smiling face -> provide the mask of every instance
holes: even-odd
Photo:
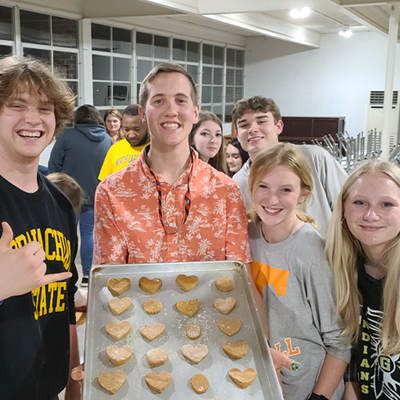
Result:
[[[183,74],[176,72],[169,73],[161,72],[148,85],[148,97],[145,108],[140,107],[140,113],[142,120],[148,127],[151,137],[151,148],[156,149],[161,152],[166,150],[186,148],[189,153],[188,138],[194,123],[198,122],[199,107],[194,105],[191,96],[191,89],[189,81]]]
[[[299,203],[304,201],[305,196],[302,192],[300,178],[288,168],[284,166],[278,165],[270,172],[262,178],[253,192],[252,197],[256,212],[262,221],[264,234],[267,240],[272,243],[283,240],[289,236],[298,220],[296,213],[296,209]]]
[[[5,102],[5,104],[0,111],[0,151],[8,160],[23,165],[39,159],[40,155],[53,138],[56,124],[54,112],[54,106],[48,102],[47,97],[39,92],[38,96],[33,96],[28,92],[23,92],[16,90]],[[36,90],[32,90],[33,93],[38,93],[37,87]]]
[[[140,146],[148,142],[147,131],[147,127],[143,123],[141,118],[139,115],[133,116],[125,114],[123,116],[122,126],[125,139],[129,142],[131,146]]]
[[[202,123],[195,133],[193,139],[193,143],[199,154],[201,161],[208,162],[210,158],[212,158],[216,156],[222,144],[222,133],[221,128],[215,121],[207,120]]]
[[[283,129],[283,124],[282,119],[275,124],[274,118],[271,112],[254,112],[250,111],[243,114],[237,121],[237,137],[244,150],[248,152],[252,161],[261,150],[270,148],[278,143],[278,137]]]
[[[117,135],[121,125],[121,121],[115,116],[111,114],[109,114],[105,122],[107,131],[111,137],[115,136]]]
[[[400,189],[394,181],[389,178],[386,174],[379,172],[362,174],[355,183],[349,189],[347,198],[344,203],[344,217],[351,233],[360,241],[363,248],[367,254],[373,252],[376,254],[381,254],[385,248],[398,234],[400,230]]]
[[[238,149],[234,146],[230,144],[228,144],[226,151],[226,158],[228,167],[230,172],[233,173],[238,172],[241,168],[243,164],[242,159],[240,155],[239,149]]]

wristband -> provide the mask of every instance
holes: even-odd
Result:
[[[311,393],[309,397],[308,396],[308,400],[330,400],[325,397],[326,396],[315,394],[316,393]]]

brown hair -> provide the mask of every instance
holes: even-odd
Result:
[[[225,159],[224,155],[223,136],[223,125],[221,120],[213,113],[209,111],[200,111],[198,121],[196,124],[194,124],[189,136],[189,142],[192,147],[198,152],[194,144],[194,137],[196,133],[203,123],[207,121],[212,121],[216,123],[221,129],[221,145],[217,153],[214,157],[209,159],[209,164],[220,172],[227,173]]]
[[[105,125],[100,113],[95,107],[91,105],[86,104],[81,106],[76,110],[74,118],[74,123],[77,124],[85,124],[100,125],[104,126]]]
[[[295,145],[288,143],[280,143],[270,148],[263,150],[257,155],[251,166],[249,178],[249,189],[252,196],[255,193],[261,180],[277,166],[284,166],[290,170],[300,178],[300,186],[302,194],[308,199],[311,195],[313,188],[313,183],[310,169],[304,156],[297,150]],[[303,211],[297,208],[296,215],[301,221],[309,223],[316,228],[316,221]],[[250,216],[253,221],[259,219],[253,205]]]
[[[83,195],[83,190],[76,180],[67,174],[63,173],[55,172],[57,173],[51,173],[46,177],[57,186],[66,196],[70,201],[76,213],[79,213],[81,209],[84,200]]]
[[[109,109],[111,110],[107,110],[105,114],[103,119],[106,126],[106,123],[107,117],[111,115],[112,116],[117,118],[120,122],[120,127],[119,129],[115,140],[118,141],[124,139],[124,136],[122,126],[122,118],[121,114],[118,110],[114,109]]]
[[[194,106],[196,106],[198,102],[197,99],[197,91],[195,83],[193,79],[189,73],[181,66],[177,64],[169,63],[164,63],[159,65],[158,65],[151,70],[142,82],[140,88],[139,105],[144,109],[146,108],[146,104],[148,99],[149,91],[148,87],[151,82],[155,79],[158,74],[163,73],[179,73],[185,76],[188,80],[190,84],[191,92],[191,98]]]
[[[32,95],[38,96],[45,95],[50,103],[54,105],[54,113],[56,122],[55,133],[61,132],[73,118],[73,111],[75,103],[75,96],[66,83],[60,80],[60,75],[56,72],[52,73],[49,66],[38,60],[28,57],[9,56],[0,59],[0,111],[6,105],[9,98],[16,91],[23,92],[27,91]]]
[[[253,96],[248,98],[242,99],[236,102],[232,111],[232,120],[236,128],[237,126],[237,121],[247,112],[262,112],[264,113],[271,112],[274,118],[275,125],[282,119],[279,107],[276,104],[273,99],[260,96]]]

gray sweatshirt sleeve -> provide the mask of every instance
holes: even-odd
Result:
[[[324,256],[321,246],[306,246],[307,249],[314,247],[313,251],[304,251],[304,245],[303,250],[297,249],[297,263],[302,266],[301,271],[303,289],[312,314],[314,324],[320,333],[323,342],[326,348],[326,352],[331,355],[346,362],[350,362],[350,347],[345,345],[341,333],[343,329],[343,325],[336,311],[334,296],[332,276],[329,266]]]

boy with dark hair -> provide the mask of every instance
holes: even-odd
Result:
[[[79,358],[75,322],[74,294],[76,290],[77,273],[74,263],[77,242],[75,216],[71,203],[53,184],[37,171],[40,154],[52,140],[55,132],[63,128],[72,115],[75,99],[67,85],[54,76],[46,65],[34,59],[8,57],[0,60],[0,212],[1,230],[0,261],[1,281],[9,282],[8,290],[1,290],[0,321],[0,354],[1,398],[5,400],[54,400],[66,386],[65,399],[80,399],[79,384],[69,379],[69,369],[79,364]],[[31,285],[26,284],[27,277],[25,273],[34,278]]]
[[[146,125],[143,124],[139,115],[139,105],[134,104],[126,107],[122,116],[122,128],[125,138],[115,143],[109,150],[106,156],[99,174],[98,179],[102,180],[113,173],[125,168],[128,164],[138,159],[139,155],[142,150],[149,142],[149,136]]]
[[[179,65],[166,63],[156,66],[141,84],[139,113],[151,136],[151,144],[140,153],[139,159],[101,182],[96,193],[95,216],[95,240],[94,263],[137,263],[224,260],[238,260],[246,263],[251,261],[247,236],[247,217],[238,185],[230,178],[198,159],[197,153],[190,148],[188,138],[194,123],[198,121],[199,110],[196,87],[188,72]]]
[[[249,153],[250,158],[233,177],[240,187],[248,213],[251,207],[251,198],[248,186],[251,162],[261,150],[267,149],[278,144],[279,136],[283,130],[283,123],[279,108],[272,99],[261,96],[254,96],[237,101],[232,112],[232,119],[237,132],[237,137],[244,150]],[[317,221],[317,229],[321,235],[325,236],[332,209],[340,192],[342,186],[347,177],[346,173],[336,160],[324,149],[318,146],[310,145],[301,145],[297,148],[306,158],[311,171],[314,184],[314,189],[310,201],[306,203],[304,211]]]

